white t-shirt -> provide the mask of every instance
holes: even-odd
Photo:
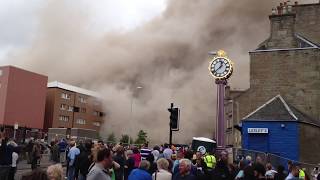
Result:
[[[171,180],[172,178],[172,174],[169,172],[165,170],[161,169],[160,168],[159,172],[153,173],[152,178],[152,180]],[[156,178],[154,177],[157,176]]]
[[[12,165],[10,166],[15,167],[17,166],[17,161],[19,156],[18,155],[16,152],[13,152],[12,155]]]

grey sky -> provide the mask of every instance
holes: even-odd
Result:
[[[106,31],[122,29],[120,30],[127,30],[149,20],[155,16],[160,14],[166,7],[167,0],[134,0],[136,1],[128,0],[119,0],[115,1],[111,0],[70,0],[65,2],[67,2],[69,6],[76,8],[87,13],[91,22],[89,25],[94,34],[98,35]],[[2,62],[7,53],[18,48],[22,48],[32,42],[32,37],[36,36],[37,23],[39,18],[39,13],[43,7],[47,5],[52,0],[0,0],[0,62]],[[307,3],[318,2],[318,0],[300,0],[299,3]]]
[[[155,0],[151,1],[147,0],[119,0],[115,1],[109,0],[70,0],[65,2],[69,7],[67,8],[73,8],[87,15],[90,22],[87,26],[94,32],[91,34],[98,35],[111,30],[128,30],[137,26],[142,23],[147,21],[159,14],[165,9],[167,0]],[[0,62],[2,62],[7,53],[18,48],[22,48],[29,45],[34,37],[36,36],[38,20],[42,9],[49,4],[51,0],[0,0]]]

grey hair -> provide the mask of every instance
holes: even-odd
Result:
[[[148,170],[150,168],[150,164],[149,161],[145,160],[142,160],[140,163],[139,168],[141,169]]]
[[[185,163],[188,168],[191,169],[191,164],[192,164],[190,160],[188,159],[184,159],[186,158],[182,159],[178,162],[180,163],[178,164]]]
[[[161,158],[157,160],[157,165],[158,169],[161,169],[168,170],[169,164],[168,160],[164,158]]]

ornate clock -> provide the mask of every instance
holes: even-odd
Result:
[[[217,80],[225,80],[229,78],[232,74],[233,72],[233,65],[231,61],[226,57],[224,51],[223,52],[219,51],[218,54],[218,56],[214,57],[212,61],[210,62],[209,69],[211,73],[212,76]]]

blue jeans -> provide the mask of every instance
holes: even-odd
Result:
[[[79,172],[78,180],[86,180],[86,176],[84,176],[80,173]]]
[[[73,166],[69,166],[68,171],[68,179],[66,180],[74,180],[75,178],[74,179],[75,175],[75,167]]]

